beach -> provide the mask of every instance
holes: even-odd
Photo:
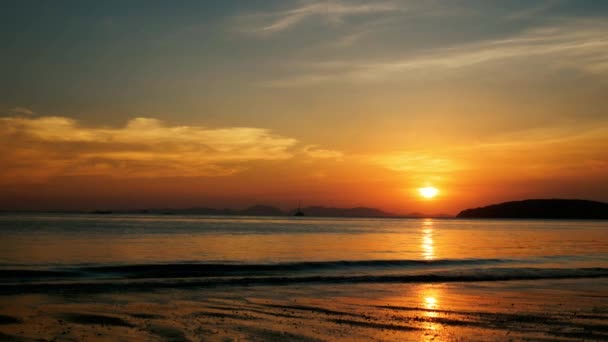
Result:
[[[473,340],[608,340],[608,260],[604,221],[336,219],[295,218],[122,216],[68,215],[2,215],[0,220],[5,238],[1,243],[0,296],[0,340],[15,341],[52,340],[133,341],[268,341]]]
[[[267,286],[134,292],[86,293],[55,295],[21,295],[2,299],[1,340],[89,340],[108,341],[127,340],[194,341],[203,340],[224,341],[228,340],[265,341],[323,341],[340,339],[364,341],[377,340],[567,340],[608,340],[608,296],[605,290],[608,286],[607,279],[584,280],[522,281],[464,284],[432,284]]]

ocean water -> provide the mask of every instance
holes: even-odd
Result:
[[[446,340],[477,336],[480,340],[520,338],[543,339],[608,339],[608,221],[597,221],[313,218],[227,217],[157,215],[2,214],[0,224],[0,338],[49,338],[78,333],[81,338],[164,340],[179,336],[178,340],[214,339],[289,340],[332,340],[340,338],[351,340],[430,340],[432,336]],[[109,325],[116,328],[111,332],[100,329]],[[32,330],[33,325],[46,327]]]
[[[147,286],[153,286],[150,279],[162,279],[160,286],[171,286],[171,278],[180,286],[189,281],[199,285],[256,283],[361,282],[490,281],[494,280],[608,277],[608,222],[597,221],[485,220],[427,219],[362,219],[231,217],[115,215],[31,215],[0,215],[0,278],[5,284],[13,282],[23,283],[67,279],[73,284],[77,281],[136,279],[146,279]]]

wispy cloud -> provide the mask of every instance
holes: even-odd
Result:
[[[325,1],[309,1],[301,2],[296,6],[288,9],[262,13],[250,14],[240,17],[251,23],[247,31],[260,34],[270,34],[283,31],[295,26],[309,19],[317,18],[329,23],[340,23],[347,17],[351,16],[378,13],[382,13],[404,9],[404,7],[394,2],[361,2],[347,1],[327,0]]]
[[[408,151],[406,152],[397,152],[373,156],[369,159],[372,163],[377,164],[393,171],[402,172],[422,173],[426,174],[433,173],[448,173],[456,171],[461,167],[452,159],[442,156],[438,156],[437,154],[430,151]]]
[[[529,58],[539,56],[570,57],[575,64],[569,64],[576,67],[585,68],[591,62],[598,58],[602,60],[608,60],[608,25],[600,24],[575,29],[564,27],[551,27],[531,30],[521,35],[510,38],[483,42],[433,51],[423,55],[387,63],[370,64],[368,68],[375,69],[371,72],[388,73],[416,69],[449,68],[461,68],[499,60],[522,58]],[[553,62],[561,63],[559,59]]]
[[[608,121],[587,127],[553,127],[524,131],[498,136],[489,141],[447,146],[442,148],[391,152],[367,156],[367,161],[393,171],[406,173],[414,177],[419,176],[423,178],[453,174],[459,172],[483,172],[484,177],[523,177],[542,177],[550,173],[556,177],[559,173],[570,172],[588,173],[608,171],[608,153],[601,147],[608,144]]]
[[[329,159],[342,160],[344,155],[341,151],[326,149],[322,148],[316,145],[306,145],[302,150],[306,155],[312,158],[325,159]]]
[[[542,58],[544,66],[555,68],[569,68],[595,74],[604,74],[608,72],[608,24],[596,21],[568,21],[560,25],[531,29],[521,34],[501,39],[488,40],[444,48],[429,49],[403,57],[388,58],[371,60],[341,60],[301,61],[293,64],[292,74],[287,77],[270,81],[267,85],[280,87],[293,86],[306,86],[329,81],[368,81],[392,79],[407,72],[416,71],[435,71],[458,70],[498,61],[528,61]]]
[[[12,114],[21,115],[34,115],[35,113],[32,109],[25,107],[15,107],[10,110],[10,111]]]
[[[13,175],[37,173],[44,176],[63,175],[103,175],[136,177],[157,176],[218,176],[231,174],[240,170],[250,161],[289,159],[293,155],[288,150],[297,143],[295,139],[274,134],[267,130],[259,128],[237,127],[212,129],[198,126],[170,126],[158,120],[149,118],[134,118],[121,128],[102,128],[86,127],[67,117],[41,117],[37,118],[5,117],[0,119],[0,163],[3,177]]]
[[[544,0],[546,1],[541,1],[534,3],[530,3],[530,5],[525,7],[524,9],[507,14],[506,19],[511,20],[519,20],[528,19],[532,17],[537,16],[549,10],[559,4],[565,2],[562,0]]]

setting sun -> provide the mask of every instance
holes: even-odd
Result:
[[[418,191],[421,196],[428,199],[436,197],[438,195],[439,191],[438,189],[434,187],[429,186],[427,187],[419,188]]]

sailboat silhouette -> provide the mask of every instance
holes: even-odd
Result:
[[[295,214],[293,215],[296,216],[305,216],[301,209],[301,203],[299,200],[298,207],[298,208]]]

